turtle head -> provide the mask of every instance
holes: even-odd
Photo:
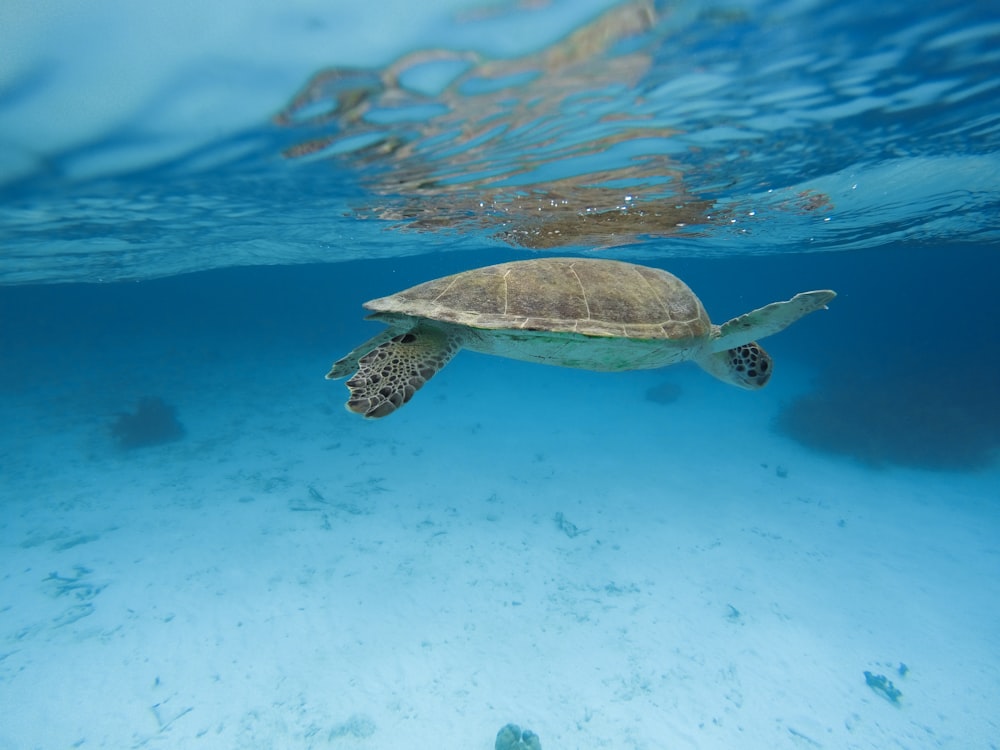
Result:
[[[702,368],[721,381],[749,390],[756,390],[766,385],[771,376],[773,368],[773,359],[757,342],[749,342],[736,347],[716,353],[710,353],[700,359],[699,363]]]

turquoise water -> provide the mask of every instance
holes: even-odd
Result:
[[[342,3],[158,8],[112,2],[53,10],[14,1],[0,15],[0,345],[0,715],[0,747],[402,747],[402,743],[488,749],[508,722],[533,730],[551,748],[996,747],[1000,673],[1000,582],[998,281],[1000,16],[990,4],[730,3],[454,3],[357,7]],[[768,387],[750,394],[715,381],[692,365],[608,375],[462,353],[389,418],[367,421],[343,409],[348,390],[323,378],[331,363],[380,330],[361,303],[445,274],[547,254],[610,258],[665,268],[688,282],[716,323],[806,290],[835,289],[832,303],[765,341],[776,367]]]

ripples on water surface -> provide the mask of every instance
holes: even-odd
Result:
[[[443,12],[452,41],[431,34],[393,52],[383,43],[381,63],[359,65],[336,50],[352,49],[352,31],[333,11],[287,12],[269,33],[286,33],[289,48],[308,33],[329,35],[329,60],[270,106],[250,93],[255,75],[270,95],[281,78],[267,67],[273,52],[248,60],[206,63],[202,76],[179,62],[159,86],[118,104],[125,111],[101,130],[75,133],[71,116],[46,124],[50,144],[37,146],[22,114],[59,113],[35,105],[65,88],[65,70],[30,49],[8,75],[0,115],[5,150],[0,225],[0,281],[7,283],[154,277],[213,267],[340,260],[469,248],[494,243],[541,249],[594,249],[636,257],[793,252],[872,248],[894,241],[986,243],[997,239],[1000,115],[996,107],[1000,26],[989,3],[880,4],[867,6],[828,2],[638,3],[586,8],[591,20],[548,45],[511,29],[538,27],[569,30],[579,19],[543,5]],[[218,115],[235,92],[247,99],[236,115]],[[176,111],[192,113],[170,130]]]

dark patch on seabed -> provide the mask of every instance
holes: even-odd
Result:
[[[682,393],[682,389],[680,385],[670,381],[665,381],[647,389],[645,396],[648,401],[662,405],[668,405],[673,403],[681,397]]]
[[[161,398],[148,396],[139,399],[134,411],[120,413],[111,424],[111,434],[121,448],[128,449],[157,445],[177,440],[184,436],[184,430],[177,418],[176,409]]]
[[[859,373],[853,370],[824,372],[813,391],[798,398],[784,408],[777,418],[777,428],[810,447],[853,457],[873,466],[901,465],[919,468],[964,470],[986,468],[996,461],[1000,447],[1000,392],[995,371],[956,372],[936,362],[929,367]]]
[[[777,429],[813,449],[849,456],[871,466],[899,465],[934,470],[976,470],[995,465],[1000,457],[1000,351],[994,325],[1000,310],[996,290],[1000,284],[1000,266],[989,249],[945,248],[933,250],[912,245],[899,251],[874,254],[856,266],[857,278],[842,282],[848,293],[835,300],[839,331],[824,355],[824,365],[810,391],[785,405],[776,420]]]

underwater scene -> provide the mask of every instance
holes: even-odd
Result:
[[[115,748],[574,750],[1000,748],[1000,299],[1000,13],[995,3],[799,0],[426,0],[173,3],[5,0],[0,18],[0,749]]]

